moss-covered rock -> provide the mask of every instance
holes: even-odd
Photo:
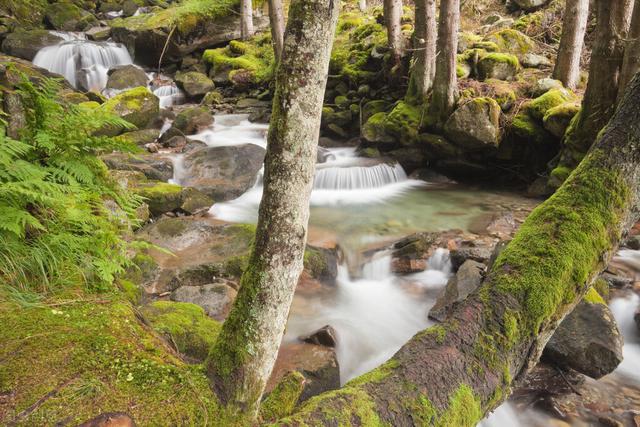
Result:
[[[126,139],[139,146],[143,146],[147,144],[155,142],[160,135],[160,130],[152,128],[150,129],[145,129],[134,131],[128,132],[121,135],[121,137]],[[98,108],[100,104],[94,103],[95,107],[93,108]]]
[[[195,134],[213,124],[214,118],[208,109],[204,107],[190,107],[181,111],[176,117],[175,121],[173,122],[173,126],[182,132],[187,135]]]
[[[539,8],[543,6],[549,2],[549,0],[514,0],[514,3],[522,9],[526,11],[531,11]]]
[[[571,121],[580,110],[581,106],[579,102],[567,102],[548,109],[543,118],[544,128],[558,138],[562,138]]]
[[[273,49],[268,35],[258,35],[245,42],[233,41],[226,47],[206,50],[203,55],[203,59],[210,67],[210,75],[215,82],[223,85],[231,83],[244,89],[254,86],[265,85],[272,78],[275,64]]]
[[[97,20],[94,16],[90,24],[85,17],[92,16],[92,15],[84,11],[74,4],[73,3],[57,2],[49,5],[46,10],[45,17],[47,23],[57,30],[66,31],[71,31],[82,30],[93,24],[97,24]]]
[[[159,216],[164,213],[176,210],[182,205],[182,187],[178,185],[161,182],[148,181],[139,184],[135,189],[136,193],[145,198],[145,202],[148,204],[150,212],[153,216]]]
[[[536,43],[531,38],[517,30],[511,29],[505,29],[486,36],[485,41],[489,41],[495,43],[501,52],[508,52],[519,57],[536,49]]]
[[[224,96],[219,92],[215,90],[209,92],[205,95],[201,101],[201,105],[204,105],[210,107],[219,105],[223,103],[224,101]]]
[[[101,108],[106,111],[117,115],[140,128],[144,128],[159,112],[159,99],[145,87],[139,87],[122,92],[104,103]]]
[[[179,87],[183,89],[189,97],[194,97],[202,96],[214,89],[215,86],[213,81],[204,74],[196,71],[185,72],[178,72],[175,77],[175,80]]]
[[[497,102],[500,107],[502,111],[507,111],[511,109],[517,100],[517,96],[514,90],[510,84],[500,80],[493,79],[489,79],[484,82],[486,83],[490,89],[489,93],[486,95],[492,98]]]
[[[27,30],[21,29],[7,35],[2,44],[2,51],[8,55],[32,61],[35,57],[39,50],[47,46],[54,45],[64,40],[62,38],[47,31],[39,29]]]
[[[513,80],[520,67],[519,61],[515,55],[493,52],[495,53],[489,53],[481,58],[478,63],[478,70],[479,78],[483,80],[488,79]]]
[[[367,141],[377,143],[394,143],[398,145],[410,145],[416,142],[418,137],[421,120],[421,108],[400,100],[389,113],[380,112],[373,115],[369,118],[363,127],[362,135]]]
[[[462,149],[471,151],[484,150],[497,147],[500,142],[500,133],[499,120],[501,111],[499,106],[496,101],[490,98],[475,98],[459,106],[449,118],[445,124],[444,131],[447,138]]]
[[[109,76],[106,87],[109,89],[124,90],[129,88],[142,87],[146,86],[148,81],[147,74],[140,68],[133,65],[125,65],[123,66],[116,67],[108,71],[108,76]]]
[[[217,280],[209,275],[208,280],[215,283],[199,284],[195,286],[182,286],[172,292],[171,297],[173,301],[183,302],[195,304],[203,308],[207,315],[219,321],[223,321],[228,315],[237,295],[237,291],[225,280]]]
[[[44,14],[48,4],[47,0],[4,0],[0,2],[0,14],[3,16],[15,18],[15,25],[23,29],[28,29],[41,26],[43,22]]]
[[[370,117],[377,113],[386,111],[389,106],[389,102],[382,100],[374,100],[367,102],[363,105],[362,110],[362,119],[365,124]]]
[[[551,109],[559,106],[568,102],[575,101],[577,97],[571,91],[564,89],[552,89],[541,96],[525,104],[523,108],[531,117],[541,122],[542,122],[547,112]]]

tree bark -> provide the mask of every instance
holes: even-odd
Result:
[[[402,55],[402,38],[401,29],[402,7],[402,0],[384,0],[383,5],[383,13],[387,31],[388,45],[392,53],[395,63],[398,64]]]
[[[249,265],[242,277],[238,296],[207,361],[207,371],[213,388],[226,408],[227,415],[243,420],[255,418],[267,379],[270,375],[282,338],[291,302],[302,269],[309,213],[309,200],[314,176],[321,115],[329,62],[340,2],[331,0],[293,0],[290,6],[282,59],[276,75],[276,89],[268,137],[268,146],[265,160],[264,191],[260,207],[255,241],[250,256]]]
[[[565,10],[563,20],[563,29],[556,62],[553,74],[554,78],[563,82],[564,86],[571,89],[575,89],[579,80],[580,66],[580,61],[584,42],[584,38],[588,21],[589,9],[589,0],[566,0]]]
[[[269,11],[270,23],[272,39],[276,61],[279,62],[282,56],[284,32],[285,24],[282,0],[269,0]]]
[[[619,89],[618,100],[622,99],[628,84],[631,79],[640,69],[640,0],[636,0],[633,9],[633,13],[625,49],[619,84]]]
[[[437,128],[442,126],[454,109],[457,101],[458,93],[457,87],[456,60],[458,40],[458,32],[460,16],[460,0],[441,0],[438,29],[436,69],[430,106],[430,124]]]
[[[607,123],[615,110],[618,93],[618,85],[623,58],[624,47],[623,41],[628,29],[628,0],[596,0],[597,14],[597,24],[594,44],[589,71],[589,78],[580,113],[575,117],[564,138],[563,145],[560,155],[559,166],[564,168],[573,169],[580,162],[600,131]]]
[[[634,79],[617,112],[588,155],[560,189],[529,216],[512,241],[499,256],[480,288],[459,305],[444,323],[418,333],[381,367],[350,382],[341,390],[316,397],[278,425],[389,425],[473,426],[508,397],[512,384],[521,378],[536,364],[547,341],[564,317],[572,310],[613,256],[621,239],[640,216],[640,73]]]
[[[254,34],[253,17],[252,0],[241,0],[241,39],[246,40]]]
[[[408,94],[409,98],[418,98],[424,101],[432,87],[435,74],[436,62],[436,43],[437,35],[436,12],[436,0],[415,0],[415,29],[413,37],[414,59],[413,69],[411,73]]]
[[[365,0],[359,0],[358,5],[359,3],[359,9],[361,12],[365,12],[367,9],[367,1]]]

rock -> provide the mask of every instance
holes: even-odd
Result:
[[[91,28],[85,32],[88,39],[94,41],[105,41],[109,39],[111,35],[111,28],[109,27],[96,26]]]
[[[438,236],[436,233],[424,232],[408,236],[393,244],[392,261],[392,271],[397,274],[408,274],[423,271],[428,268],[428,259],[431,251],[437,240]]]
[[[97,23],[97,19],[87,12],[84,11],[74,4],[72,3],[58,2],[49,5],[46,11],[45,18],[48,24],[56,30],[65,31],[73,31],[86,29],[88,21],[86,17],[90,16],[93,18],[90,22]]]
[[[160,135],[160,130],[151,128],[152,129],[144,129],[135,131],[127,132],[120,136],[139,146],[145,146],[148,144],[154,143]]]
[[[109,168],[122,171],[135,171],[140,172],[145,175],[148,179],[166,182],[173,177],[173,165],[171,159],[162,156],[142,155],[135,156],[128,154],[115,152],[113,153],[101,156],[101,158]]]
[[[531,38],[519,31],[512,29],[503,29],[485,37],[484,41],[494,42],[500,52],[507,52],[518,56],[519,58],[532,51],[536,48],[536,43]]]
[[[150,215],[157,217],[165,213],[177,210],[182,205],[182,187],[178,185],[164,182],[152,181],[137,184],[134,190],[136,193],[144,198],[149,207]]]
[[[382,100],[372,100],[364,104],[362,110],[362,120],[364,124],[372,116],[377,113],[386,111],[389,106],[389,102]]]
[[[133,0],[125,0],[122,4],[122,8],[123,16],[128,17],[133,16],[137,11],[139,7],[139,5]]]
[[[62,38],[47,31],[38,29],[30,30],[22,30],[20,29],[15,32],[9,34],[2,43],[2,51],[8,55],[32,61],[35,57],[38,51],[45,47],[55,45],[63,41]]]
[[[336,248],[324,248],[307,245],[304,256],[304,268],[312,277],[326,283],[334,283],[337,276],[338,260],[338,254]]]
[[[522,9],[526,11],[529,11],[537,9],[543,6],[549,2],[549,0],[511,0]]]
[[[422,113],[420,107],[415,106],[403,101],[399,101],[389,113],[379,112],[371,116],[364,125],[362,129],[362,135],[364,139],[382,146],[386,145],[393,148],[403,145],[411,145],[417,141]]]
[[[214,118],[207,108],[201,107],[190,107],[181,111],[176,117],[173,126],[185,134],[185,135],[189,135],[197,133],[205,129],[214,123]]]
[[[542,68],[549,67],[553,64],[546,56],[529,53],[526,53],[522,58],[521,63],[524,67],[529,68]]]
[[[145,87],[139,87],[122,92],[105,102],[100,108],[108,112],[115,114],[133,124],[139,128],[144,128],[159,112],[159,99]]]
[[[610,288],[621,289],[629,288],[633,286],[634,280],[631,278],[624,277],[622,276],[607,272],[603,272],[600,276],[608,285]]]
[[[533,96],[536,97],[540,96],[549,91],[553,89],[561,89],[564,87],[561,81],[550,78],[544,78],[536,81],[534,86],[531,91]]]
[[[183,286],[175,290],[170,296],[173,301],[192,303],[202,307],[207,315],[217,320],[222,321],[226,318],[236,297],[237,292],[223,281],[216,283],[208,284],[200,286]]]
[[[334,349],[323,346],[305,343],[285,343],[280,348],[275,365],[267,385],[267,392],[273,389],[287,373],[295,370],[301,372],[305,378],[304,389],[298,401],[300,403],[312,397],[327,391],[338,389],[340,385],[340,373],[337,358]]]
[[[548,111],[563,104],[574,101],[576,100],[576,96],[569,90],[562,88],[560,89],[552,89],[540,96],[522,105],[522,110],[526,112],[531,117],[541,123]],[[568,110],[574,110],[570,106]]]
[[[467,260],[459,268],[455,276],[449,280],[443,292],[438,298],[436,302],[429,312],[429,318],[440,321],[444,321],[455,304],[456,303],[462,301],[480,285],[484,277],[484,272],[486,269],[486,265],[472,260]]]
[[[490,98],[474,98],[458,107],[445,124],[445,137],[464,150],[475,151],[481,151],[497,147],[500,142],[500,135],[499,120],[501,112],[500,107],[496,101]]]
[[[186,178],[182,181],[184,185],[196,188],[218,201],[225,201],[238,197],[246,191],[255,183],[258,171],[262,168],[265,152],[263,148],[253,144],[245,144],[234,146],[212,147],[205,147],[192,151],[184,157],[184,169]]]
[[[335,348],[337,343],[336,332],[329,324],[323,327],[308,335],[299,337],[299,340],[307,343],[319,345],[327,347]]]
[[[591,289],[586,296],[562,322],[545,347],[543,357],[554,364],[564,368],[571,368],[592,378],[597,379],[613,371],[622,360],[622,339],[613,315],[602,299],[595,290]]]
[[[140,68],[134,65],[124,65],[113,68],[108,71],[108,79],[106,88],[109,89],[123,90],[138,87],[146,87],[148,80],[147,74]]]
[[[185,187],[182,192],[180,210],[187,214],[194,214],[203,210],[207,210],[214,204],[214,200],[202,192],[194,188],[189,187]]]
[[[633,235],[626,239],[624,243],[624,246],[630,249],[636,250],[640,250],[640,235]]]
[[[492,78],[502,80],[513,80],[520,67],[518,59],[516,56],[510,54],[500,53],[489,53],[478,60],[478,73],[481,80],[491,79]]]
[[[480,263],[487,264],[492,256],[493,247],[487,245],[475,246],[471,246],[468,244],[463,243],[450,251],[450,260],[454,271],[459,269],[467,260],[472,260]]]
[[[177,85],[185,91],[188,96],[193,97],[203,96],[214,89],[214,82],[202,73],[192,71],[184,73],[180,72],[176,74],[175,79]]]
[[[546,112],[543,118],[543,124],[545,129],[558,138],[562,138],[564,135],[571,121],[580,110],[581,108],[581,104],[577,102],[567,102],[551,108]]]
[[[129,414],[121,412],[111,412],[107,413],[104,413],[90,420],[84,422],[78,425],[78,427],[136,427],[136,424]]]
[[[210,106],[208,107],[220,105],[224,102],[224,96],[219,92],[215,90],[209,92],[205,95],[201,101],[201,105]]]

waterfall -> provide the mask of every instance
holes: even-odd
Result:
[[[404,181],[408,178],[399,164],[391,165],[383,163],[374,166],[333,167],[318,169],[315,176],[314,189],[341,190],[368,189],[382,187],[386,185]]]
[[[638,369],[640,365],[640,333],[634,319],[634,313],[640,306],[640,297],[631,291],[629,294],[624,297],[613,299],[610,303],[610,308],[619,327],[624,339],[623,354],[623,360],[614,372],[624,376],[634,381],[640,381],[640,373]]]
[[[182,103],[185,99],[185,95],[178,87],[173,84],[166,85],[160,86],[153,90],[153,93],[159,98],[160,104],[160,108],[166,108],[178,104]]]
[[[115,66],[133,64],[132,58],[125,47],[115,43],[99,43],[87,41],[78,37],[70,37],[66,40],[56,45],[43,48],[37,54],[33,61],[34,64],[50,71],[62,75],[74,88],[99,92],[106,87],[108,78],[107,71]]]

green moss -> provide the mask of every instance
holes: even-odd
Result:
[[[592,304],[599,304],[606,305],[606,303],[604,299],[603,298],[594,287],[590,287],[583,299],[584,301],[589,303]]]
[[[130,281],[125,279],[121,279],[118,283],[123,293],[126,297],[128,301],[135,305],[139,304],[142,296],[142,291],[140,287],[134,283]]]
[[[539,121],[542,121],[547,113],[554,107],[558,107],[570,101],[575,101],[576,97],[572,92],[566,89],[552,89],[535,99],[529,102],[523,106],[530,116]]]
[[[495,63],[503,63],[508,64],[514,68],[517,69],[521,66],[518,59],[515,55],[507,54],[508,53],[490,52],[482,58],[485,60],[491,61]]]
[[[261,405],[260,412],[261,418],[265,421],[275,421],[290,415],[293,411],[304,389],[305,378],[303,374],[297,371],[292,371],[283,378],[274,389],[266,398]]]
[[[341,33],[351,29],[354,29],[364,24],[365,20],[362,14],[354,12],[348,12],[340,14],[337,26],[337,32]]]
[[[330,74],[341,76],[354,87],[362,84],[375,84],[381,70],[379,65],[371,61],[371,53],[376,46],[386,46],[386,33],[382,25],[364,18],[357,21],[352,20],[341,29],[336,36],[330,60]],[[351,26],[357,22],[358,26]]]
[[[0,2],[0,11],[5,16],[12,16],[16,18],[21,28],[25,28],[38,27],[42,26],[42,22],[44,17],[44,13],[48,5],[47,0],[4,0]]]
[[[462,384],[449,399],[449,406],[446,412],[439,416],[435,424],[437,426],[452,426],[463,427],[467,426],[471,427],[476,425],[483,417],[483,413],[480,400],[469,386]]]
[[[542,126],[542,125],[535,120],[525,111],[521,111],[512,120],[510,131],[517,139],[526,142],[536,144],[545,144],[551,136],[549,134]]]
[[[346,386],[356,386],[365,384],[376,383],[380,382],[392,374],[394,370],[398,368],[399,364],[397,360],[391,359],[386,362],[378,367],[348,382]]]
[[[166,212],[172,211],[179,208],[182,203],[182,187],[178,185],[156,181],[146,181],[137,185],[133,190],[137,194],[143,197],[148,205],[151,215],[158,216]]]
[[[550,183],[556,188],[558,187],[568,178],[572,171],[571,169],[565,166],[558,166],[551,171],[550,176]]]
[[[107,100],[100,108],[105,111],[119,116],[139,127],[144,127],[159,111],[159,99],[145,87],[139,87],[127,90]]]
[[[606,301],[610,300],[609,299],[609,283],[601,277],[600,277],[594,282],[593,287],[598,294]]]
[[[484,40],[495,43],[498,47],[500,51],[512,53],[518,55],[523,55],[535,49],[536,46],[533,40],[519,31],[512,29],[505,29],[489,35]]]
[[[363,127],[362,134],[368,140],[374,142],[397,142],[408,145],[415,143],[418,139],[422,112],[421,108],[400,100],[389,113],[380,112],[373,115],[369,118]]]

